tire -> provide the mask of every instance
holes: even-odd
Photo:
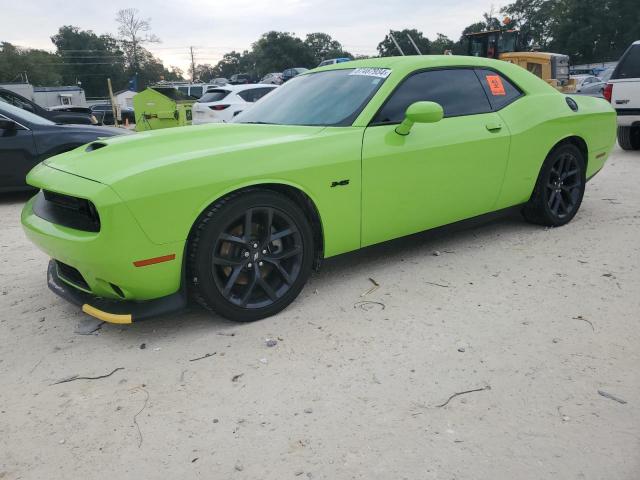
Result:
[[[571,144],[563,144],[552,150],[545,160],[539,174],[532,196],[523,209],[523,216],[528,222],[546,226],[555,227],[564,225],[573,219],[580,207],[584,193],[586,181],[586,163],[582,152],[575,146]]]
[[[617,130],[617,134],[618,142],[620,146],[623,150],[640,150],[640,126],[619,126]]]
[[[309,222],[302,210],[286,196],[269,190],[245,190],[228,196],[216,202],[202,214],[192,230],[188,247],[187,272],[192,296],[204,307],[231,320],[245,322],[257,320],[274,315],[285,308],[299,295],[311,272],[314,255],[313,233]]]

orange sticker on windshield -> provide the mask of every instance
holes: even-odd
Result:
[[[506,95],[505,89],[500,76],[496,75],[486,75],[486,79],[490,89],[492,95],[497,96],[502,96]]]

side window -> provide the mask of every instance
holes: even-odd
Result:
[[[194,97],[198,98],[202,97],[203,92],[203,88],[202,86],[199,86],[195,87],[191,87],[190,91],[190,95]]]
[[[470,69],[463,69],[434,70],[417,73],[410,76],[398,87],[375,117],[374,123],[397,123],[403,120],[406,109],[412,104],[419,101],[432,101],[440,104],[443,108],[445,117],[477,114],[491,112],[491,107],[474,71]]]
[[[505,77],[501,74],[491,70],[477,69],[478,77],[494,110],[498,110],[506,106],[514,101],[522,95],[522,92],[518,89]]]
[[[270,88],[256,88],[252,89],[249,89],[238,92],[238,95],[246,101],[252,103],[257,101],[272,90],[274,90]]]
[[[640,45],[632,45],[623,55],[612,75],[611,79],[640,78]]]
[[[177,90],[186,95],[188,95],[188,87],[184,86],[180,86]]]

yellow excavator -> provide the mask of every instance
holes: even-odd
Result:
[[[466,34],[468,42],[468,55],[499,59],[521,66],[564,93],[575,93],[575,81],[569,77],[569,56],[561,54],[531,51],[524,51],[519,40],[519,31],[514,29],[498,29],[494,30]]]

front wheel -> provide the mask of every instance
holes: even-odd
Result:
[[[541,169],[531,198],[524,208],[523,213],[526,220],[530,222],[547,226],[562,226],[569,222],[575,215],[580,207],[584,193],[586,181],[586,162],[582,153],[575,145],[565,144],[554,149],[546,158]]]
[[[200,218],[193,231],[189,244],[188,274],[191,281],[191,291],[196,300],[206,308],[234,321],[253,321],[276,314],[290,304],[300,293],[311,271],[313,259],[313,235],[309,222],[300,208],[287,197],[276,192],[264,190],[250,190],[228,196],[212,205]]]
[[[640,150],[640,126],[619,126],[617,130],[617,134],[618,142],[620,146],[623,150]]]

